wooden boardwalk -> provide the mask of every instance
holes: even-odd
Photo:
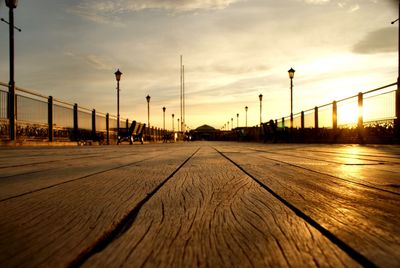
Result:
[[[54,148],[0,148],[0,267],[363,267],[400,267],[400,146],[302,145],[274,145],[246,143],[193,142],[195,143]]]

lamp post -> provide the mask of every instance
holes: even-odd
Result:
[[[399,2],[399,18],[396,20],[391,22],[391,24],[393,24],[398,21],[399,22],[398,31],[398,72],[397,87],[395,99],[395,107],[396,119],[394,122],[394,126],[397,133],[396,134],[398,138],[400,135],[400,0]]]
[[[237,129],[239,126],[239,113],[237,113],[236,117],[237,115]]]
[[[174,129],[174,114],[172,114],[172,131],[175,132]]]
[[[9,112],[9,124],[10,130],[9,134],[10,136],[10,140],[15,141],[16,139],[16,112],[15,105],[16,99],[15,92],[14,69],[14,15],[13,11],[17,6],[19,0],[5,0],[6,4],[9,9],[9,66],[10,70],[9,71],[9,102],[8,106]]]
[[[117,133],[119,133],[120,124],[120,120],[119,105],[119,94],[120,90],[119,86],[119,82],[121,78],[122,72],[121,73],[119,69],[115,72],[115,75],[117,83]]]
[[[295,71],[292,67],[290,70],[288,70],[290,80],[290,84],[291,100],[291,105],[290,122],[291,128],[293,128],[293,80]]]
[[[248,106],[245,106],[245,110],[246,114],[245,119],[245,125],[247,129],[247,116]]]
[[[261,94],[259,95],[260,107],[260,126],[261,128],[262,118],[262,101],[263,95]]]
[[[233,124],[233,118],[231,118],[231,127],[232,131],[234,127]]]
[[[180,132],[180,119],[179,118],[177,119],[178,125],[178,132]]]
[[[148,95],[146,96],[147,104],[147,113],[148,121],[147,119],[148,123],[148,128],[150,128],[149,117],[150,119],[150,112],[149,105],[151,97]]]
[[[165,115],[166,107],[164,107],[162,108],[163,112],[163,129],[165,132]]]

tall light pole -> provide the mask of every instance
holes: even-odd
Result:
[[[121,78],[122,72],[121,73],[119,69],[115,72],[115,75],[117,83],[117,133],[119,133],[120,124],[120,120],[119,105],[120,101],[119,103],[119,92],[120,94],[119,82]]]
[[[163,112],[163,129],[165,132],[165,115],[166,107],[164,107],[162,108]]]
[[[180,119],[179,118],[177,119],[178,125],[178,132],[180,132]]]
[[[149,117],[150,119],[150,112],[149,105],[151,97],[148,95],[146,96],[147,104],[147,114],[148,120],[147,120],[148,122],[148,126],[146,127],[150,128]]]
[[[172,114],[172,131],[175,132],[174,127],[174,114]]]
[[[262,101],[263,95],[261,94],[259,95],[260,107],[260,126],[261,128],[262,118]]]
[[[291,128],[293,128],[293,80],[295,71],[292,67],[290,70],[288,70],[290,80],[290,84],[291,100],[291,105],[290,122]]]
[[[234,128],[233,123],[233,118],[231,118],[231,129],[233,129]]]
[[[14,15],[13,11],[17,6],[19,0],[5,0],[6,4],[9,9],[9,66],[10,70],[9,71],[10,78],[9,79],[9,101],[8,105],[9,111],[9,124],[10,130],[9,134],[10,136],[10,140],[15,141],[16,139],[16,112],[15,105],[16,99],[15,92],[14,69]]]
[[[229,119],[227,122],[227,130],[229,131],[230,130],[229,123]]]
[[[392,24],[393,24],[398,21],[399,21],[398,32],[398,72],[397,87],[395,101],[396,116],[396,120],[394,121],[397,138],[400,134],[400,20],[399,22],[400,16],[400,0],[399,1],[399,18],[391,23]]]
[[[245,120],[245,125],[247,129],[247,116],[248,106],[245,106],[245,113],[246,111]]]
[[[239,126],[239,113],[237,113],[236,117],[237,115],[237,129]]]

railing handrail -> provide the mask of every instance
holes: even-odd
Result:
[[[49,97],[36,92],[36,91],[26,89],[16,86],[15,88],[17,92],[18,91],[28,94],[38,97],[46,99],[50,98]],[[74,104],[58,99],[53,97],[53,101],[57,101],[57,102],[65,105],[69,105],[74,106]],[[83,109],[88,111],[92,111],[93,109],[88,108],[81,106],[79,106],[79,109]],[[0,85],[8,88],[8,84],[4,83],[5,82],[0,82]]]
[[[368,91],[362,92],[363,95],[375,92],[393,86],[397,85],[397,82],[396,82],[377,88],[373,89]],[[336,103],[342,102],[359,96],[356,94],[336,101]],[[323,104],[325,105],[316,106],[318,109],[332,105],[332,101],[331,103]],[[301,112],[297,112],[299,113],[293,114],[293,118],[294,117],[298,115],[302,113]],[[316,108],[312,108],[312,109],[305,110],[304,112],[310,111]],[[290,120],[290,116],[286,116],[285,119],[289,117]],[[387,92],[383,93],[381,94],[384,94],[389,93]]]

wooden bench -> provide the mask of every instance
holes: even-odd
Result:
[[[127,128],[120,128],[118,132],[118,135],[117,144],[119,144],[124,141],[126,140],[129,141],[130,144],[133,144],[134,139],[133,138],[134,132],[138,125],[136,122],[137,121],[132,121],[132,123],[129,129]]]
[[[143,135],[146,124],[142,123],[137,123],[137,125],[134,130],[132,134],[133,141],[137,141],[141,142],[142,145],[143,143]]]

